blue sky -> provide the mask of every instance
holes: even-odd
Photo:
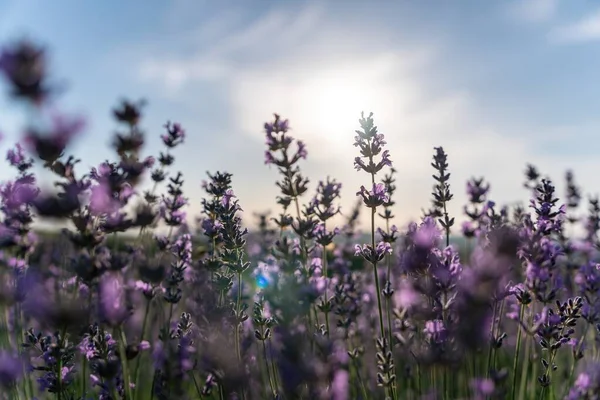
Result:
[[[200,183],[206,170],[227,170],[234,174],[234,187],[246,211],[278,210],[274,204],[276,172],[263,164],[264,140],[262,125],[275,111],[290,119],[295,136],[307,142],[310,157],[302,166],[313,183],[329,175],[343,182],[343,209],[348,211],[361,184],[369,182],[368,176],[353,169],[353,134],[361,110],[373,111],[381,132],[385,134],[398,175],[397,223],[402,224],[418,217],[422,206],[428,207],[432,183],[430,161],[434,146],[443,145],[448,152],[455,199],[450,209],[456,216],[461,212],[467,178],[484,175],[492,184],[491,198],[502,204],[523,200],[527,194],[522,187],[524,165],[530,161],[555,180],[562,195],[564,169],[573,168],[586,193],[596,193],[600,122],[600,79],[600,3],[559,0],[487,1],[336,1],[123,1],[0,0],[0,39],[5,42],[25,34],[48,45],[55,78],[67,82],[69,90],[60,103],[62,110],[85,113],[89,120],[88,129],[72,150],[91,167],[112,156],[107,143],[115,126],[109,113],[121,97],[149,99],[143,124],[149,134],[147,154],[157,154],[161,126],[168,120],[180,122],[188,132],[187,144],[177,151],[177,168],[183,171],[192,215],[199,211]],[[24,112],[1,98],[0,129],[5,135],[4,148],[19,138]],[[5,169],[0,178],[10,178]]]

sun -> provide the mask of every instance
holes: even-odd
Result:
[[[375,101],[373,88],[362,74],[345,71],[341,71],[337,73],[332,72],[320,75],[309,80],[302,91],[303,114],[312,121],[316,134],[323,135],[331,142],[352,141],[355,129],[357,129],[361,112],[368,114]]]

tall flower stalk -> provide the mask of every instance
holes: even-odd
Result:
[[[324,295],[318,306],[319,310],[325,314],[326,333],[329,338],[331,329],[330,327],[329,314],[332,309],[332,304],[329,293],[330,280],[328,270],[328,266],[327,247],[332,244],[335,237],[339,232],[338,228],[328,231],[326,225],[327,221],[339,213],[340,207],[334,205],[334,201],[340,197],[341,184],[328,178],[326,182],[319,182],[317,189],[317,195],[314,197],[309,206],[313,214],[318,218],[321,223],[315,228],[315,240],[322,248],[321,262],[322,264],[322,277],[324,285]]]
[[[384,242],[389,243],[393,249],[396,243],[398,230],[396,226],[389,223],[394,217],[392,208],[395,204],[392,197],[396,189],[394,175],[397,171],[391,167],[389,174],[384,175],[383,184],[385,185],[388,196],[388,201],[383,204],[383,212],[380,212],[378,215],[385,220],[385,231],[380,228],[377,229],[380,236]],[[385,298],[388,329],[388,339],[392,349],[394,346],[394,335],[392,318],[393,310],[393,296],[395,292],[392,280],[392,258],[391,254],[387,254],[385,258],[387,266],[386,281],[382,293]]]
[[[383,320],[383,311],[379,278],[378,263],[382,261],[386,255],[392,252],[390,244],[383,241],[376,245],[376,236],[375,219],[377,207],[381,206],[390,201],[386,190],[386,186],[382,183],[376,183],[376,174],[386,166],[391,167],[392,165],[388,150],[382,150],[386,143],[384,135],[379,133],[373,119],[373,112],[366,119],[363,112],[359,121],[362,130],[355,130],[356,134],[354,146],[359,148],[360,156],[355,158],[354,164],[357,171],[364,171],[370,175],[372,189],[368,190],[362,185],[357,195],[362,198],[364,205],[371,209],[371,245],[357,246],[356,253],[372,264],[377,300],[380,335],[381,340],[378,345],[378,349],[383,356],[379,359],[385,361],[379,365],[378,382],[393,396],[393,388],[395,377],[392,372],[392,366],[388,364],[394,360],[391,356],[391,343],[387,343]]]

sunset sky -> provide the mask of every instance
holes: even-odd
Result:
[[[491,198],[501,204],[526,200],[527,193],[522,187],[524,166],[529,162],[554,179],[562,196],[565,169],[572,167],[586,194],[599,192],[600,108],[600,3],[563,0],[487,1],[218,1],[93,1],[0,0],[0,40],[2,44],[25,35],[48,46],[55,79],[68,83],[69,90],[59,104],[62,111],[83,113],[89,119],[88,129],[72,149],[89,168],[112,156],[108,143],[116,126],[109,113],[121,98],[146,98],[149,104],[142,124],[149,136],[145,154],[156,155],[163,124],[168,120],[182,123],[188,134],[186,145],[176,151],[176,167],[184,173],[191,215],[200,211],[201,182],[205,171],[226,170],[234,174],[233,185],[250,222],[250,211],[278,210],[275,204],[277,171],[264,165],[264,124],[276,112],[289,119],[295,137],[307,142],[309,157],[301,166],[312,181],[311,196],[317,180],[332,176],[343,183],[343,211],[349,211],[359,186],[369,182],[369,176],[352,168],[356,150],[352,145],[361,110],[372,111],[381,132],[386,136],[397,176],[397,225],[419,217],[421,207],[428,207],[433,179],[430,163],[434,146],[443,146],[448,153],[454,198],[449,211],[458,217],[465,200],[465,183],[472,176],[485,176],[492,184]],[[4,135],[1,152],[19,139],[27,112],[8,103],[3,89],[0,104],[0,130]],[[0,172],[1,180],[10,178],[12,172],[4,167]]]

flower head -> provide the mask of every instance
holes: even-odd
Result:
[[[389,198],[388,198],[385,185],[381,183],[373,185],[373,190],[369,191],[363,186],[361,186],[360,191],[356,193],[358,197],[361,196],[365,205],[370,208],[375,208],[382,205],[387,202]]]

